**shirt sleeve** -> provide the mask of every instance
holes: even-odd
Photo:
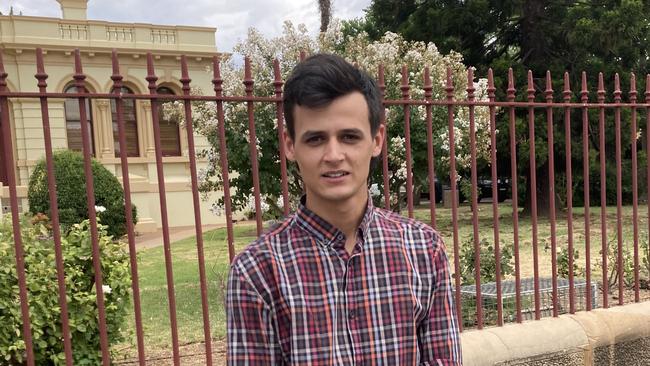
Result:
[[[420,354],[420,365],[424,366],[433,365],[462,365],[462,360],[460,336],[453,296],[453,288],[448,261],[442,241],[438,238],[439,242],[436,247],[433,260],[434,269],[434,287],[428,315],[420,324],[418,328],[418,343]]]
[[[284,365],[283,359],[274,324],[274,318],[268,304],[266,304],[261,296],[234,264],[229,272],[226,300],[227,330],[227,365],[231,366],[242,365]]]

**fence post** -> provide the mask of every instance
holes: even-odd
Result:
[[[34,366],[35,362],[34,357],[28,298],[26,283],[24,260],[24,254],[21,229],[19,218],[17,192],[16,185],[17,185],[14,167],[13,145],[11,135],[8,100],[7,96],[0,96],[0,127],[2,131],[2,146],[4,149],[4,161],[7,179],[9,187],[13,237],[15,249],[16,268],[18,277],[19,295],[20,298],[23,334],[22,334],[26,349],[26,357],[28,366]],[[8,75],[4,69],[4,65],[2,55],[0,51],[0,92],[7,92],[7,84],[6,79]]]

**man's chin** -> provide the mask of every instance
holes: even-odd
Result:
[[[318,197],[318,199],[324,203],[335,203],[339,204],[344,203],[350,201],[362,201],[368,198],[365,195],[365,191],[356,190],[352,190],[348,188],[341,187],[337,189],[332,189],[322,190],[319,192],[313,192],[311,193]],[[308,193],[308,199],[309,197],[309,191]]]

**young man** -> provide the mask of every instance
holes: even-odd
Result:
[[[386,127],[380,123],[382,107],[377,85],[370,77],[338,56],[318,54],[298,64],[285,84],[284,107],[287,130],[283,142],[289,159],[296,162],[304,184],[305,194],[297,211],[281,224],[271,229],[240,254],[232,264],[227,291],[228,365],[460,365],[462,361],[457,320],[455,314],[448,262],[440,236],[429,226],[373,206],[367,188],[371,159],[380,155]]]

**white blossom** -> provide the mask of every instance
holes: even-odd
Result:
[[[208,175],[207,169],[203,168],[202,168],[198,170],[197,175],[197,181],[201,182],[205,180],[207,177],[207,173]]]
[[[221,205],[218,204],[218,202],[213,202],[210,207],[209,209],[213,215],[214,214],[216,216],[220,216],[223,214],[223,210]]]
[[[268,204],[265,200],[261,200],[260,203],[260,207],[262,212],[266,212],[269,211],[270,206]]]
[[[381,191],[380,191],[377,183],[374,183],[370,186],[369,191],[371,196],[373,197],[377,197],[381,195]]]
[[[250,195],[252,196],[249,196],[247,207],[248,211],[256,213],[255,199],[255,195]],[[260,200],[260,208],[262,212],[266,212],[268,211],[270,207],[266,201],[265,197],[261,195]]]
[[[106,211],[106,208],[104,206],[98,205],[100,206],[96,205],[95,206],[95,212],[97,213],[101,213]]]
[[[110,294],[112,291],[111,287],[108,285],[102,285],[102,292],[105,294]]]
[[[283,208],[284,206],[284,201],[283,196],[279,196],[276,201],[276,205],[280,208]]]
[[[400,165],[400,168],[396,171],[395,175],[400,179],[405,180],[407,176],[407,172],[406,161],[402,161]]]
[[[341,21],[333,19],[328,30],[317,38],[312,36],[304,25],[295,25],[289,21],[285,22],[281,36],[269,39],[252,27],[248,32],[247,38],[234,47],[233,53],[248,57],[250,60],[255,96],[275,96],[274,75],[272,60],[277,59],[280,65],[281,78],[286,81],[289,74],[298,61],[301,50],[309,54],[318,52],[337,53],[373,76],[377,76],[379,64],[384,66],[384,97],[390,100],[401,99],[402,66],[407,65],[410,97],[414,100],[424,100],[424,68],[429,67],[432,90],[432,99],[445,100],[447,96],[447,68],[452,70],[453,100],[466,100],[468,81],[462,55],[456,52],[442,55],[434,43],[407,41],[399,34],[388,32],[377,40],[371,40],[365,31],[344,39]],[[218,187],[222,184],[219,166],[218,127],[217,102],[192,102],[192,115],[196,133],[206,136],[211,145],[200,153],[208,162],[207,166],[198,173],[199,182],[211,182],[205,186]],[[391,132],[388,143],[389,175],[396,179],[406,179],[406,149],[403,128],[394,124],[403,122],[404,108],[400,106],[385,107],[386,122]],[[445,105],[432,107],[433,144],[436,149],[436,173],[444,176],[449,168],[450,133],[446,113],[440,115],[440,109],[446,109]],[[471,162],[469,106],[455,106],[454,111],[453,130],[457,169],[467,168]],[[245,96],[245,88],[243,84],[244,67],[242,62],[235,62],[232,56],[226,55],[221,60],[221,76],[223,80],[223,95],[228,96]],[[222,102],[224,118],[221,122],[233,133],[249,142],[247,103],[243,102]],[[489,161],[490,145],[490,119],[488,107],[475,106],[474,117],[477,157]],[[255,108],[256,126],[260,126],[260,136],[268,136],[262,128],[273,128],[277,133],[278,121],[275,113],[276,103],[256,103]],[[266,142],[260,145],[259,137],[255,142],[261,164],[273,162],[279,163],[278,151]],[[477,78],[472,83],[475,101],[487,101],[487,79]],[[421,127],[426,118],[426,108],[421,105],[410,106],[412,128],[417,125]],[[164,104],[165,109],[176,109],[168,112],[180,121],[184,121],[183,101]],[[251,194],[247,203],[238,209],[255,211],[254,198]],[[261,197],[263,211],[269,210],[267,202],[276,198]],[[210,210],[216,214],[221,214],[223,207],[213,204]],[[248,152],[248,146],[236,147],[237,153]],[[199,88],[193,88],[190,94],[199,95],[203,94]],[[277,197],[277,207],[283,207],[282,197]],[[414,166],[415,171],[419,172],[420,167]]]

